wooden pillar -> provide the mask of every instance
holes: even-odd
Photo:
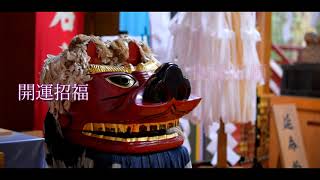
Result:
[[[228,167],[227,162],[227,136],[225,132],[225,125],[221,118],[220,119],[220,127],[218,133],[218,154],[217,167],[220,168],[226,168]]]
[[[85,24],[85,33],[91,35],[102,36],[106,36],[111,35],[111,36],[120,34],[119,33],[119,12],[88,12],[90,13],[86,13]]]
[[[4,168],[5,166],[5,160],[4,153],[2,152],[0,152],[0,168]]]
[[[29,84],[34,83],[34,74],[35,44],[35,23],[36,17],[34,12],[14,12],[10,13],[4,12],[0,14],[0,23],[2,26],[0,29],[0,34],[2,34],[2,42],[0,45],[1,62],[0,71],[0,81],[2,82],[2,86],[0,89],[0,97],[1,101],[0,106],[0,115],[1,113],[0,127],[3,128],[17,131],[32,130],[34,119],[34,101],[18,101],[18,84]]]
[[[261,41],[257,44],[257,48],[260,61],[261,65],[263,65],[264,74],[265,78],[265,85],[262,86],[258,88],[258,94],[260,95],[265,94],[269,94],[270,92],[269,88],[270,74],[271,76],[270,67],[270,60],[272,41],[272,31],[271,27],[272,17],[272,13],[270,12],[257,12],[257,28],[259,32],[261,37]]]

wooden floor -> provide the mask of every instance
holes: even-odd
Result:
[[[43,131],[24,131],[21,133],[27,134],[33,136],[39,137],[43,138],[44,136]]]
[[[0,168],[4,168],[5,161],[4,157],[4,153],[2,152],[0,152]]]

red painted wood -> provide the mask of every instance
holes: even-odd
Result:
[[[285,55],[283,51],[277,46],[273,44],[272,45],[272,50],[274,50],[275,51],[277,55],[279,55],[282,61],[283,61],[287,64],[291,63],[290,62],[290,61]]]
[[[35,55],[33,60],[34,68],[34,81],[31,83],[40,84],[40,73],[42,69],[43,64],[48,54],[57,55],[62,51],[61,47],[64,43],[68,45],[73,37],[79,33],[83,33],[84,27],[84,12],[74,12],[74,17],[75,17],[72,30],[63,30],[62,20],[70,20],[68,19],[62,19],[54,26],[50,26],[56,16],[56,12],[36,12],[36,21],[32,24],[35,26],[35,30],[31,33],[35,34],[35,44],[33,47],[33,51]],[[37,100],[39,101],[34,101],[34,130],[42,130],[45,117],[48,110],[47,102]]]
[[[35,13],[29,12],[25,13],[0,13],[0,25],[1,23],[0,33],[2,36],[2,43],[0,43],[0,53],[1,57],[0,74],[0,81],[2,84],[0,88],[0,115],[1,113],[0,127],[3,128],[17,131],[32,130],[34,116],[33,111],[33,101],[18,101],[18,84],[30,83],[31,85],[34,81],[34,57],[35,35]]]

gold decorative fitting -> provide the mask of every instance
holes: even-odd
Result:
[[[109,140],[110,141],[127,142],[137,142],[154,141],[158,141],[162,140],[169,139],[179,136],[178,133],[167,134],[159,136],[148,137],[130,138],[112,137],[112,136],[94,135],[90,135],[92,134],[85,132],[83,132],[81,133],[87,136],[93,137],[101,139]]]
[[[161,64],[157,62],[151,60],[145,63],[140,63],[136,66],[133,66],[132,64],[121,66],[104,65],[90,64],[88,69],[88,73],[91,74],[106,72],[123,72],[131,74],[133,72],[137,71],[141,72],[148,71],[155,71],[160,65]]]
[[[139,137],[124,138],[112,136],[102,135],[106,132],[113,133],[137,133],[144,132],[144,133],[153,131],[162,130],[166,130],[174,127],[179,126],[179,119],[173,119],[175,120],[170,120],[165,122],[155,123],[151,123],[129,124],[125,124],[103,123],[86,123],[83,127],[82,134],[92,137],[108,140],[112,141],[127,142],[135,142],[152,141],[156,141],[173,138],[178,136],[178,133],[174,132],[174,133],[155,136],[151,136]]]
[[[157,130],[164,129],[170,129],[168,128],[179,126],[179,119],[173,119],[175,120],[170,120],[165,122],[155,123],[149,123],[129,124],[124,124],[104,123],[86,123],[83,127],[83,131],[87,132],[87,133],[95,131],[104,132],[112,131],[113,132],[118,133],[133,132],[137,133],[136,132],[144,131],[145,130],[141,127],[145,127],[147,131]]]

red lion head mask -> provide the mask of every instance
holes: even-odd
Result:
[[[179,119],[194,109],[200,101],[200,98],[190,95],[191,90],[189,81],[185,78],[177,65],[172,63],[161,64],[156,60],[147,46],[126,37],[122,37],[114,41],[105,43],[92,36],[78,35],[73,39],[68,48],[58,56],[49,56],[43,72],[43,83],[54,83],[66,84],[71,82],[76,83],[88,84],[88,101],[49,102],[50,110],[55,116],[60,125],[63,136],[72,143],[77,144],[103,152],[124,153],[130,154],[162,151],[181,146],[184,139],[182,134],[178,131]],[[62,69],[63,73],[57,73]]]

